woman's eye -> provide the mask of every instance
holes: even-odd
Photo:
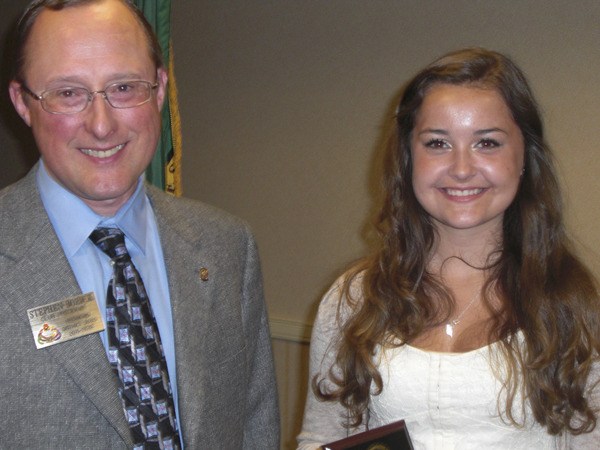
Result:
[[[427,141],[425,145],[427,148],[436,149],[444,149],[448,147],[447,142],[441,139],[432,139],[428,141]]]
[[[493,139],[487,138],[480,140],[477,145],[477,147],[485,149],[492,149],[500,146],[499,142]]]

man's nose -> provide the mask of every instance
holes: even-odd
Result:
[[[110,135],[114,130],[116,128],[117,122],[114,116],[114,108],[109,104],[104,91],[95,91],[90,93],[90,103],[86,111],[87,115],[86,119],[88,130],[98,138],[103,138]]]

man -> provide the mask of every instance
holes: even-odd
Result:
[[[16,41],[16,64],[8,92],[17,111],[32,131],[42,158],[25,178],[0,192],[0,448],[96,448],[274,449],[280,447],[276,389],[258,257],[253,239],[245,223],[198,202],[173,198],[143,183],[142,176],[154,153],[160,133],[160,117],[167,81],[155,36],[139,12],[125,0],[39,0],[32,3],[21,20]],[[97,228],[108,235],[124,232],[125,244],[108,250],[95,234]],[[148,348],[137,346],[139,331],[148,342]],[[127,363],[129,357],[144,363]],[[100,327],[103,331],[85,334]]]

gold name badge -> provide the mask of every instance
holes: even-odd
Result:
[[[104,330],[104,325],[93,291],[85,294],[65,299],[27,310],[28,317],[37,350],[83,336]]]

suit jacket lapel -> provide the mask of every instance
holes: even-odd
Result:
[[[148,190],[156,215],[167,271],[172,308],[177,366],[178,401],[182,436],[187,447],[193,448],[201,444],[194,440],[203,424],[199,419],[205,411],[202,403],[198,401],[199,392],[204,392],[203,385],[204,349],[214,338],[211,328],[203,319],[210,317],[211,297],[208,292],[200,283],[198,271],[202,264],[198,255],[202,253],[198,239],[198,233],[192,234],[181,224],[186,222],[185,217],[181,217],[181,209],[172,207],[171,203],[173,199],[150,187]]]
[[[17,211],[8,215],[21,223],[13,223],[12,232],[15,236],[14,240],[5,240],[20,243],[9,248],[0,248],[0,257],[8,258],[7,270],[1,274],[2,284],[0,288],[6,298],[10,300],[14,314],[23,321],[23,326],[30,329],[26,310],[32,308],[80,294],[80,290],[57,237],[48,219],[38,194],[35,181],[36,166],[22,182],[23,186],[18,192],[19,197],[12,203]],[[35,351],[46,353],[47,359],[53,359],[81,389],[83,394],[91,401],[121,435],[126,442],[130,442],[128,429],[117,393],[115,377],[108,363],[102,342],[97,333]],[[35,346],[32,335],[31,346]]]

